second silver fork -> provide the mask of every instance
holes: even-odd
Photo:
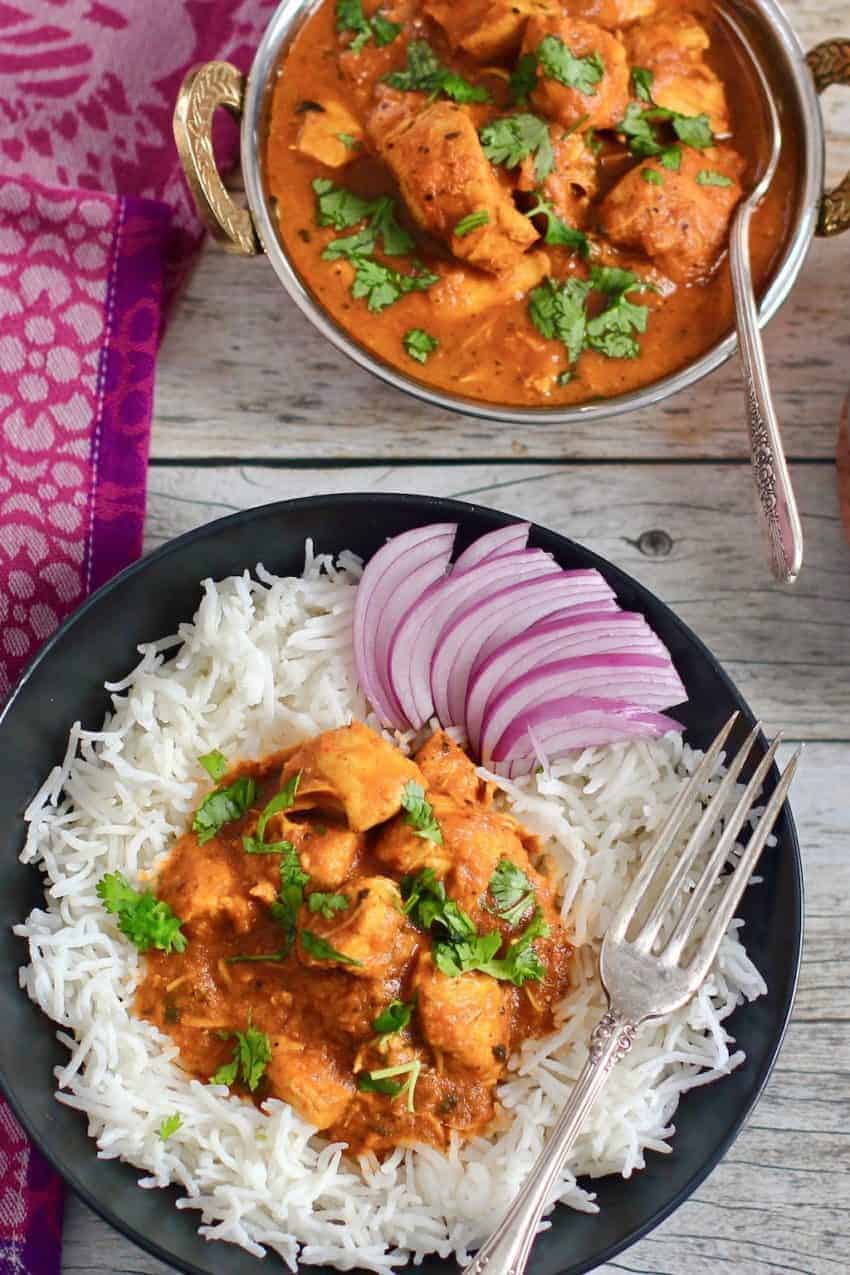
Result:
[[[545,1205],[551,1199],[572,1146],[613,1065],[629,1052],[641,1022],[668,1015],[689,1001],[704,982],[759,857],[781,811],[797,765],[799,750],[787,765],[726,882],[717,888],[737,839],[756,804],[763,782],[773,763],[782,736],[774,739],[731,811],[728,803],[761,727],[757,725],[729,765],[719,787],[707,804],[681,855],[675,857],[675,844],[694,803],[699,800],[737,717],[736,713],[724,725],[673,805],[657,839],[621,903],[602,942],[599,972],[610,1006],[591,1035],[587,1061],[538,1160],[500,1225],[466,1269],[467,1275],[523,1275]],[[699,873],[694,872],[699,854],[719,827],[721,833]],[[654,888],[672,858],[674,863],[658,892]],[[704,933],[697,934],[702,916],[713,905]],[[693,874],[693,890],[685,891]]]

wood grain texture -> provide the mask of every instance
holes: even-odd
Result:
[[[850,739],[850,551],[843,540],[832,465],[800,465],[793,471],[806,537],[806,562],[798,585],[786,591],[770,583],[753,514],[750,474],[747,464],[558,465],[550,464],[320,468],[212,467],[154,467],[150,476],[148,542],[150,546],[235,509],[306,494],[345,491],[419,492],[455,496],[526,516],[589,546],[637,577],[673,607],[706,641],[769,727],[806,739]]]
[[[151,453],[156,457],[469,459],[492,458],[745,458],[748,453],[740,378],[735,361],[658,408],[574,427],[492,425],[421,404],[359,369],[318,334],[285,295],[266,259],[233,258],[212,247],[204,253],[173,318],[158,362],[158,393]],[[850,383],[846,354],[850,344],[850,315],[846,297],[850,266],[850,236],[815,242],[791,298],[766,332],[766,347],[788,455],[807,458],[833,456],[840,403]],[[830,36],[850,35],[850,12],[845,0],[787,0],[785,6],[806,49]],[[832,88],[824,99],[829,178],[834,183],[850,166],[850,91]]]

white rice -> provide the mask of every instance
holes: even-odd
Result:
[[[271,1099],[261,1112],[225,1090],[186,1077],[171,1041],[130,1012],[141,960],[96,899],[95,884],[106,871],[122,870],[132,881],[148,874],[186,824],[204,778],[196,758],[216,747],[230,758],[255,757],[368,713],[355,679],[350,638],[351,614],[359,564],[351,554],[316,558],[309,543],[304,578],[277,578],[264,570],[205,585],[197,615],[174,636],[140,648],[142,660],[122,682],[110,686],[113,709],[98,732],[72,728],[64,763],[53,771],[27,810],[28,836],[22,859],[41,866],[46,876],[46,909],[36,909],[16,932],[29,940],[31,962],[20,974],[21,985],[59,1027],[70,1061],[56,1072],[59,1100],[84,1112],[102,1158],[119,1157],[145,1170],[144,1188],[179,1183],[185,1192],[178,1207],[199,1210],[202,1234],[241,1245],[258,1256],[273,1249],[293,1268],[297,1260],[384,1272],[431,1252],[464,1262],[517,1191],[584,1062],[588,1035],[605,1007],[594,954],[611,915],[674,797],[700,757],[674,735],[657,742],[587,750],[519,782],[498,781],[524,824],[542,835],[564,878],[563,913],[578,945],[573,984],[553,1036],[523,1044],[499,1093],[507,1117],[502,1131],[452,1147],[447,1157],[429,1147],[396,1151],[382,1163],[366,1157],[359,1166],[343,1158],[343,1145],[328,1145],[285,1103]],[[645,1025],[587,1121],[556,1196],[577,1210],[596,1211],[593,1196],[575,1176],[631,1173],[643,1167],[645,1151],[668,1152],[679,1095],[726,1074],[743,1060],[722,1024],[737,1005],[767,990],[739,940],[734,922],[708,981],[691,1005],[658,1025]],[[175,1112],[183,1125],[166,1143],[156,1131]]]

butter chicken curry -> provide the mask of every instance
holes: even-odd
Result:
[[[704,0],[325,0],[301,28],[281,66],[271,105],[265,164],[284,244],[302,279],[332,316],[374,354],[442,390],[506,405],[564,405],[636,389],[690,362],[727,333],[733,316],[726,250],[730,219],[765,146],[752,67]],[[753,226],[753,266],[757,287],[763,287],[784,246],[794,207],[799,154],[787,141],[779,172]]]
[[[183,926],[171,952],[151,951],[137,996],[137,1012],[176,1040],[185,1069],[260,1101],[273,1096],[287,1101],[309,1122],[358,1153],[422,1142],[445,1148],[453,1131],[464,1137],[484,1130],[496,1116],[495,1090],[511,1052],[524,1038],[551,1030],[553,1005],[565,994],[571,949],[560,921],[538,841],[498,806],[470,760],[444,732],[435,733],[412,761],[361,723],[322,734],[292,751],[229,769],[219,753],[202,759],[218,784],[197,808],[190,831],[179,840],[158,875],[158,905]]]

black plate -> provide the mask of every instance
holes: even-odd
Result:
[[[109,704],[102,683],[122,676],[137,660],[137,644],[173,632],[199,605],[201,578],[232,575],[260,561],[279,574],[300,574],[305,537],[312,537],[318,551],[333,552],[347,547],[368,558],[386,537],[429,521],[459,521],[459,545],[512,519],[478,506],[426,497],[363,494],[319,497],[280,503],[230,516],[179,538],[121,574],[92,597],[49,642],[19,684],[0,721],[1,786],[0,801],[0,1083],[29,1134],[79,1195],[113,1225],[158,1257],[188,1272],[251,1275],[283,1268],[273,1257],[261,1262],[239,1249],[202,1240],[196,1232],[198,1214],[173,1208],[178,1192],[143,1191],[135,1185],[138,1171],[117,1162],[98,1160],[81,1116],[54,1100],[53,1068],[68,1056],[55,1040],[56,1028],[18,988],[17,969],[27,958],[24,944],[10,929],[41,901],[41,876],[17,861],[23,838],[22,812],[51,767],[61,759],[73,720],[97,728]],[[778,846],[765,854],[761,869],[765,883],[749,891],[742,909],[747,947],[768,984],[769,994],[734,1015],[730,1029],[747,1055],[747,1063],[716,1085],[691,1091],[679,1106],[672,1155],[649,1155],[647,1168],[627,1182],[611,1177],[594,1183],[602,1213],[594,1217],[559,1208],[534,1250],[531,1275],[581,1274],[607,1261],[658,1223],[687,1198],[725,1153],[759,1096],[779,1050],[793,999],[802,941],[802,878],[798,842],[787,807],[777,827]],[[534,527],[530,542],[553,553],[563,567],[596,567],[607,577],[623,607],[641,611],[670,649],[690,698],[680,715],[692,745],[705,746],[735,707],[743,711],[737,745],[753,715],[712,654],[672,612],[638,583],[582,547],[550,531]],[[428,1275],[457,1268],[433,1258],[419,1268]]]

